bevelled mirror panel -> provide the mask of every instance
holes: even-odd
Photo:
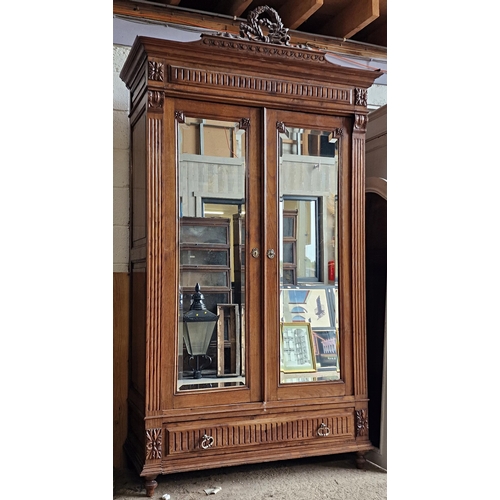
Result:
[[[179,279],[180,315],[178,325],[179,339],[177,391],[226,389],[245,385],[245,288],[244,272],[246,149],[246,132],[237,122],[187,116],[177,123],[178,137],[178,183],[180,223],[179,238],[180,242]]]
[[[340,380],[338,294],[338,196],[339,156],[338,139],[332,136],[331,131],[312,130],[296,127],[287,127],[279,132],[280,259],[280,384],[331,381]]]

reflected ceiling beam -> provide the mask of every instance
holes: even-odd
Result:
[[[226,9],[228,14],[232,16],[241,17],[243,13],[252,2],[254,0],[229,0],[226,5]]]
[[[323,4],[323,0],[289,0],[278,10],[283,24],[286,28],[295,29],[302,24],[320,8]]]
[[[323,34],[347,39],[350,38],[380,16],[379,0],[353,0],[329,22],[318,31]]]

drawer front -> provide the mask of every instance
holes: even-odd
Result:
[[[180,424],[166,424],[167,455],[174,455],[195,452],[206,452],[212,450],[222,450],[229,451],[234,448],[240,449],[264,444],[281,446],[294,445],[300,442],[316,440],[349,439],[354,439],[355,428],[353,411],[346,410],[323,416],[318,415],[313,417],[291,419],[282,417],[253,419],[248,421],[229,421],[225,423],[215,422],[188,422]]]

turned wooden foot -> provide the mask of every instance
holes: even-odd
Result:
[[[152,497],[154,493],[154,491],[157,486],[156,476],[146,476],[145,479],[146,494],[148,497]]]
[[[356,455],[356,467],[359,469],[365,469],[366,461],[365,456],[366,452],[364,451],[358,451]]]

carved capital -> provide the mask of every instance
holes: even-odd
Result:
[[[162,428],[157,428],[155,429],[146,429],[146,459],[162,459]]]
[[[150,80],[163,82],[164,80],[164,68],[163,63],[153,61],[149,61],[148,66],[148,79]]]
[[[157,91],[148,91],[148,108],[151,109],[162,109],[163,107],[164,100],[164,96],[163,92]]]
[[[361,106],[367,106],[367,89],[355,88],[355,104]]]
[[[276,126],[279,133],[286,133],[286,127],[284,123],[285,122],[278,121],[277,123],[276,121]]]
[[[362,115],[356,114],[355,116],[354,129],[357,131],[362,131],[362,132],[366,131],[366,127],[367,123],[368,120],[366,115]]]
[[[368,418],[367,409],[360,409],[362,410],[357,410],[355,411],[356,417],[356,436],[363,436],[367,435],[369,427],[368,422]]]

